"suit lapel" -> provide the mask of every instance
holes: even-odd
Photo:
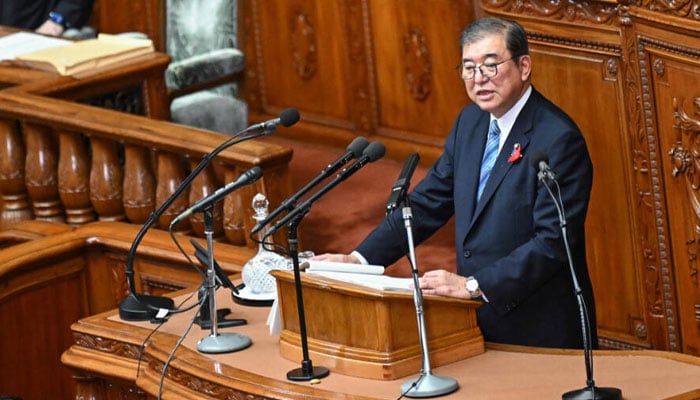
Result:
[[[509,162],[508,160],[512,153],[516,144],[520,145],[520,151],[524,154],[528,144],[533,125],[533,110],[535,107],[536,97],[536,93],[533,89],[533,93],[518,117],[504,145],[500,151],[483,192],[481,200],[476,206],[468,232],[469,232],[479,216],[488,205],[490,201],[491,197],[495,195],[505,176],[515,163]]]

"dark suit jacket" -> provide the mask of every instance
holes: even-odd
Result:
[[[488,300],[477,311],[479,324],[487,341],[533,346],[582,348],[583,340],[581,320],[557,211],[554,202],[537,176],[538,171],[530,163],[529,156],[540,151],[548,156],[550,166],[557,176],[565,209],[567,236],[572,252],[573,263],[590,317],[592,344],[597,347],[594,301],[586,262],[584,225],[592,182],[592,166],[584,139],[575,123],[562,111],[533,88],[531,95],[518,117],[497,159],[480,202],[476,204],[479,170],[488,130],[489,114],[473,104],[464,108],[457,118],[444,146],[444,152],[409,196],[413,217],[413,234],[415,243],[421,243],[454,216],[458,275],[475,277]],[[389,265],[408,252],[404,222],[400,211],[390,214],[356,249],[372,264]],[[517,143],[524,157],[512,162],[507,161]]]
[[[60,14],[64,17],[64,26],[67,27],[81,28],[88,20],[91,15],[93,0],[0,0],[0,24],[19,28],[30,29],[36,29],[49,18],[49,13],[54,11]]]

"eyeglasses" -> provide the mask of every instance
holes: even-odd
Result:
[[[464,61],[455,67],[455,68],[459,75],[464,80],[471,80],[475,78],[477,69],[484,78],[492,78],[496,76],[498,72],[498,66],[509,61],[514,60],[520,57],[519,54],[508,59],[495,63],[484,63],[476,65],[470,65],[471,61]]]

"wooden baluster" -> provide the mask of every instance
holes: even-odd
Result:
[[[67,224],[78,226],[95,220],[95,214],[90,201],[89,183],[90,167],[86,148],[82,135],[62,130],[59,134],[58,188],[60,198],[65,208]]]
[[[57,154],[56,141],[47,127],[23,122],[23,129],[25,134],[26,148],[25,180],[36,220],[64,222],[64,216],[58,193],[57,164]]]
[[[124,195],[124,206],[126,215],[129,221],[133,223],[141,224],[145,223],[155,208],[155,193],[156,189],[155,176],[152,165],[152,154],[148,148],[129,145],[125,147],[125,166],[124,171],[125,175],[123,191]]]
[[[96,138],[92,138],[91,142],[92,148],[92,165],[90,173],[90,197],[93,206],[100,220],[111,221],[115,221],[124,220],[123,196],[122,194],[123,172],[119,158],[118,147],[116,143],[110,140]]]
[[[179,157],[172,153],[166,153],[164,152],[157,155],[157,176],[156,203],[160,205],[169,198],[182,183],[185,175],[182,163]],[[188,194],[189,188],[186,188],[180,196],[178,196],[159,218],[159,227],[163,229],[168,229],[170,224],[174,218],[185,210],[188,206]],[[185,231],[189,230],[189,221],[184,221],[176,225],[173,230],[181,231]]]
[[[202,198],[212,194],[221,186],[217,181],[212,164],[209,164],[199,175],[195,177],[190,188],[189,199],[191,205]],[[223,201],[216,203],[213,209],[214,229],[213,236],[218,237],[223,235]],[[190,224],[196,236],[204,237],[204,218],[202,213],[195,213],[190,216]],[[192,163],[191,167],[194,169],[198,163]]]
[[[1,119],[0,124],[0,204],[2,208],[0,215],[0,229],[8,228],[18,222],[32,219],[33,215],[29,206],[24,177],[24,165],[25,155],[22,137],[16,121]]]
[[[250,210],[253,193],[257,193],[259,189],[255,189],[256,185],[250,185],[242,187],[225,198],[224,205],[224,218],[223,225],[226,238],[232,244],[242,246],[247,246],[247,231],[246,226],[251,229],[254,221],[245,221],[252,212],[246,212],[246,207]],[[230,169],[225,172],[225,181],[230,182],[238,178],[243,171],[236,169]]]

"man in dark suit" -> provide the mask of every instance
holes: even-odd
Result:
[[[476,313],[486,341],[533,346],[571,348],[583,348],[582,326],[556,205],[537,176],[538,170],[528,163],[529,157],[538,152],[546,154],[560,184],[574,266],[590,316],[593,346],[597,345],[594,302],[586,261],[584,225],[592,183],[592,166],[584,139],[576,124],[560,109],[535,90],[530,83],[532,62],[524,29],[517,23],[494,18],[476,20],[462,32],[462,62],[457,68],[473,103],[460,112],[448,136],[441,156],[409,196],[413,217],[413,235],[416,243],[422,242],[454,216],[457,259],[456,274],[443,269],[430,270],[419,279],[423,293],[484,300]],[[408,252],[404,221],[400,212],[393,212],[349,255],[321,255],[316,258],[337,261],[390,265]],[[493,167],[483,166],[488,151],[487,136],[494,130]],[[490,128],[494,122],[498,125],[497,129]]]

